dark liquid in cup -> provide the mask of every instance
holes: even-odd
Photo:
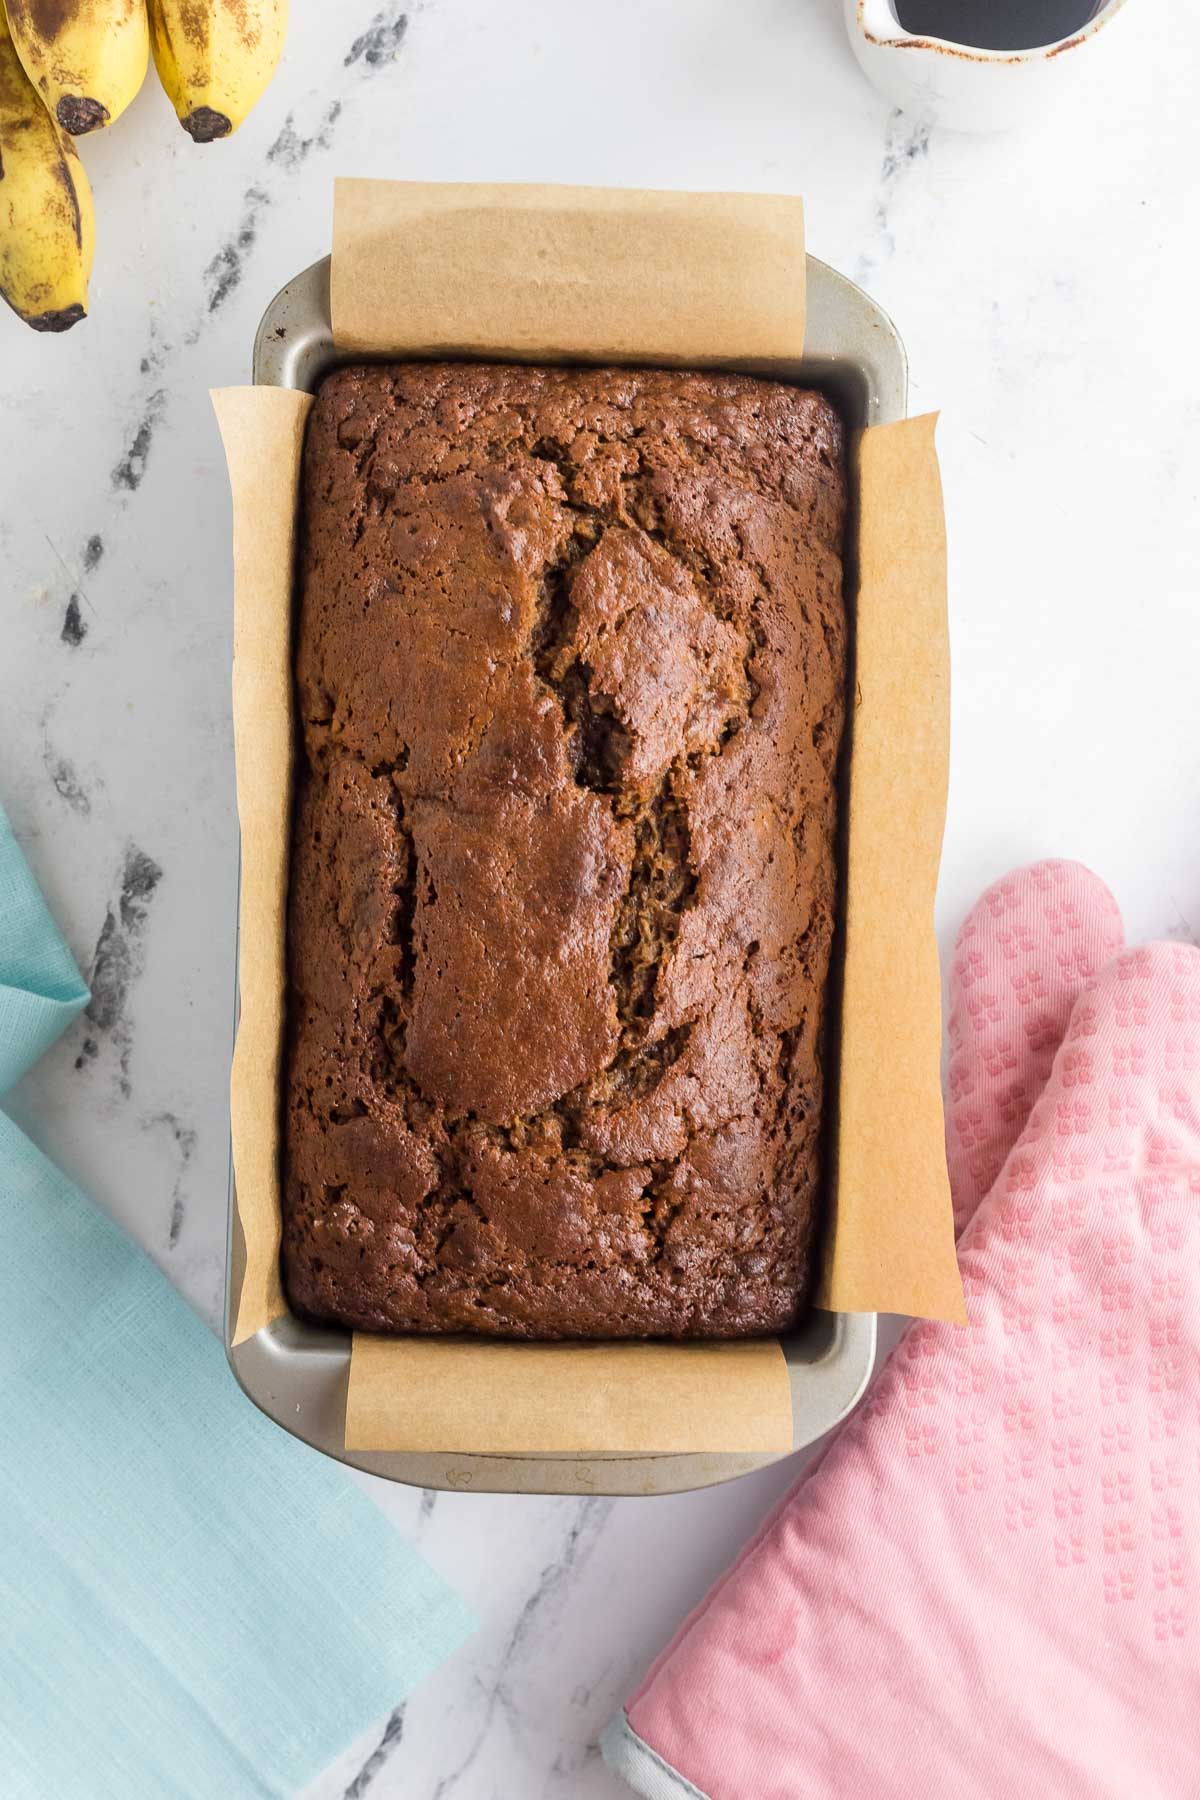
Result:
[[[940,38],[959,44],[992,50],[1025,50],[1052,44],[1081,30],[1099,11],[1103,0],[896,0],[895,10],[902,28],[915,35]]]

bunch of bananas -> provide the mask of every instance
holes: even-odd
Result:
[[[94,242],[94,219],[90,187],[72,138],[112,124],[139,91],[153,50],[156,69],[184,129],[200,144],[234,132],[266,88],[283,49],[288,0],[0,0],[0,295],[34,330],[63,331],[85,316]]]

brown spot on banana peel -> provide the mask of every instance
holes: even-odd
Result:
[[[10,17],[23,26],[26,31],[40,39],[48,47],[69,22],[75,9],[71,0],[13,0],[12,6],[7,7]]]
[[[95,98],[65,94],[59,99],[56,109],[56,116],[61,127],[73,136],[83,135],[108,124],[110,117],[109,110]]]
[[[79,0],[12,0],[5,7],[10,20],[18,23],[32,36],[36,36],[48,50],[59,35],[76,20],[80,11]],[[128,20],[139,0],[125,0],[122,10],[124,20]]]
[[[180,123],[196,143],[206,143],[229,135],[232,130],[232,123],[228,116],[206,106],[201,106],[182,118]]]
[[[56,164],[53,172],[56,180],[65,193],[70,210],[74,237],[77,246],[82,247],[82,221],[78,195],[64,161],[60,160]],[[73,150],[67,153],[74,156]]]

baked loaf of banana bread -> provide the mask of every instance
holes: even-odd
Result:
[[[846,662],[841,558],[845,492],[842,426],[825,398],[780,384],[727,374],[443,364],[340,368],[320,386],[304,452],[296,665],[300,752],[291,875],[283,1261],[289,1301],[303,1317],[387,1332],[480,1332],[513,1337],[737,1336],[786,1329],[804,1303],[820,1169],[823,1019],[834,916],[836,793]]]

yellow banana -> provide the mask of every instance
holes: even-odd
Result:
[[[59,129],[23,70],[0,9],[0,295],[34,330],[63,331],[85,316],[95,237],[91,189],[71,139]]]
[[[237,129],[265,90],[282,52],[287,22],[287,0],[149,0],[150,29],[157,72],[184,128],[198,144],[224,137]]]
[[[112,123],[139,91],[148,66],[149,36],[144,0],[4,0],[12,38],[23,66],[48,109],[67,132],[77,136]]]

